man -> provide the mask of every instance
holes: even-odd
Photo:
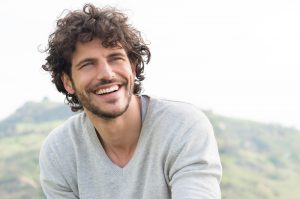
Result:
[[[159,99],[141,94],[141,82],[144,78],[144,63],[148,63],[150,59],[150,50],[141,37],[139,32],[127,23],[127,16],[113,8],[97,8],[90,4],[86,4],[82,10],[72,11],[57,21],[57,30],[49,38],[48,56],[43,68],[51,73],[52,81],[60,92],[66,95],[66,99],[73,111],[82,110],[82,112],[72,117],[63,124],[51,132],[43,144],[40,154],[40,178],[43,191],[48,199],[73,199],[77,198],[86,199],[159,199],[182,199],[186,198],[215,199],[220,199],[220,180],[222,171],[217,146],[211,125],[203,113],[192,105],[185,103]]]

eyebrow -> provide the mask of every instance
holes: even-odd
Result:
[[[121,52],[114,52],[116,53],[112,53],[107,56],[107,58],[111,58],[121,56],[122,57],[126,57],[126,54],[125,54]]]

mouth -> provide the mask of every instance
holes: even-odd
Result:
[[[120,87],[119,85],[112,85],[112,86],[104,88],[100,88],[95,90],[95,94],[99,95],[103,95],[112,93],[118,91]]]

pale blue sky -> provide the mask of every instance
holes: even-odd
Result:
[[[150,65],[146,66],[146,72],[145,93],[163,97],[187,101],[197,104],[201,108],[210,109],[218,113],[231,116],[267,122],[277,122],[287,125],[300,126],[300,58],[300,2],[295,0],[264,0],[242,1],[238,0],[196,1],[189,0],[181,1],[166,0],[162,1],[131,0],[107,1],[89,1],[99,5],[115,5],[126,12],[129,16],[132,23],[141,30],[146,40],[150,41],[153,56]],[[45,96],[57,101],[63,101],[63,97],[58,93],[50,82],[50,76],[41,70],[40,66],[44,63],[45,54],[38,53],[38,45],[46,46],[49,33],[53,30],[57,18],[64,9],[80,8],[87,1],[75,0],[68,0],[60,1],[56,0],[46,1],[28,0],[26,1],[6,1],[1,3],[2,8],[0,12],[1,35],[0,39],[1,71],[0,85],[1,95],[1,105],[0,119],[5,117],[28,100],[39,101]]]

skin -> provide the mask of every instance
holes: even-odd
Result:
[[[140,103],[139,97],[133,94],[134,79],[136,75],[135,70],[135,66],[130,62],[124,48],[104,48],[101,43],[100,39],[96,38],[89,42],[76,44],[76,49],[72,56],[71,61],[72,65],[71,72],[72,79],[67,74],[63,74],[61,78],[64,84],[65,89],[71,94],[76,94],[84,109],[87,116],[93,124],[97,132],[100,136],[100,141],[106,153],[113,163],[123,168],[130,160],[135,150],[138,140],[141,128]],[[113,92],[108,93],[98,94],[109,90]]]

